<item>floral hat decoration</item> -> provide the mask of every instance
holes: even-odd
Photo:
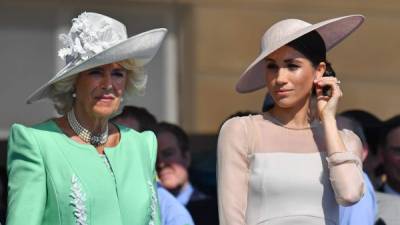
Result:
[[[128,59],[133,59],[137,67],[142,67],[152,60],[157,52],[167,32],[166,28],[153,29],[128,38],[125,25],[114,19],[101,14],[90,12],[85,12],[72,20],[72,26],[68,34],[60,34],[60,40],[64,43],[65,47],[59,50],[58,54],[67,64],[52,78],[28,97],[27,103],[31,103],[39,100],[48,97],[54,83],[68,78],[88,69],[103,65]]]

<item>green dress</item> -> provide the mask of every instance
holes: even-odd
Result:
[[[155,187],[155,167],[157,143],[155,136],[152,132],[139,133],[131,129],[122,126],[118,126],[121,136],[119,144],[111,148],[106,148],[103,158],[92,145],[80,144],[67,137],[52,119],[29,128],[15,123],[11,129],[8,148],[8,204],[7,225],[144,225],[160,225],[159,209]]]

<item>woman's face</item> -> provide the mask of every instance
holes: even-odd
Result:
[[[320,65],[314,68],[311,62],[303,54],[288,46],[283,46],[266,57],[266,79],[267,87],[274,101],[279,107],[286,108],[294,107],[299,104],[304,104],[310,96],[313,85],[313,80],[322,76],[325,68]]]
[[[75,104],[76,110],[85,112],[90,115],[97,117],[108,117],[118,110],[127,82],[127,70],[117,63],[113,63],[86,70],[88,71],[81,72],[77,78],[75,85],[75,91],[76,95]]]

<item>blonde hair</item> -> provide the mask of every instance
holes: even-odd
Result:
[[[60,115],[64,115],[72,109],[74,102],[73,96],[76,79],[79,73],[62,80],[58,81],[51,86],[49,97],[52,101],[56,110]],[[125,100],[134,95],[141,96],[145,94],[145,90],[147,82],[147,75],[145,72],[143,67],[138,67],[133,59],[128,59],[117,63],[128,70],[127,77],[127,81],[123,97]],[[121,103],[120,107],[121,109],[123,105]]]

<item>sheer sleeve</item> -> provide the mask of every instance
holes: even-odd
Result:
[[[218,200],[220,225],[241,225],[245,224],[245,213],[247,205],[248,179],[248,156],[249,144],[247,131],[244,120],[238,116],[225,122],[221,129],[218,141],[218,173],[217,177],[218,181]]]
[[[330,160],[332,165],[329,168],[331,184],[335,193],[336,201],[341,205],[346,206],[354,204],[360,200],[364,193],[364,185],[362,171],[362,164],[361,157],[362,145],[360,140],[358,136],[352,132],[348,130],[340,131],[341,136],[344,143],[347,151],[344,153],[335,154],[328,158],[328,163]],[[335,160],[338,163],[335,166]]]
[[[17,124],[12,126],[8,142],[8,153],[7,164],[9,181],[8,179],[8,196],[7,225],[38,225],[42,224],[46,199],[46,175],[42,156],[37,142],[29,128]]]

